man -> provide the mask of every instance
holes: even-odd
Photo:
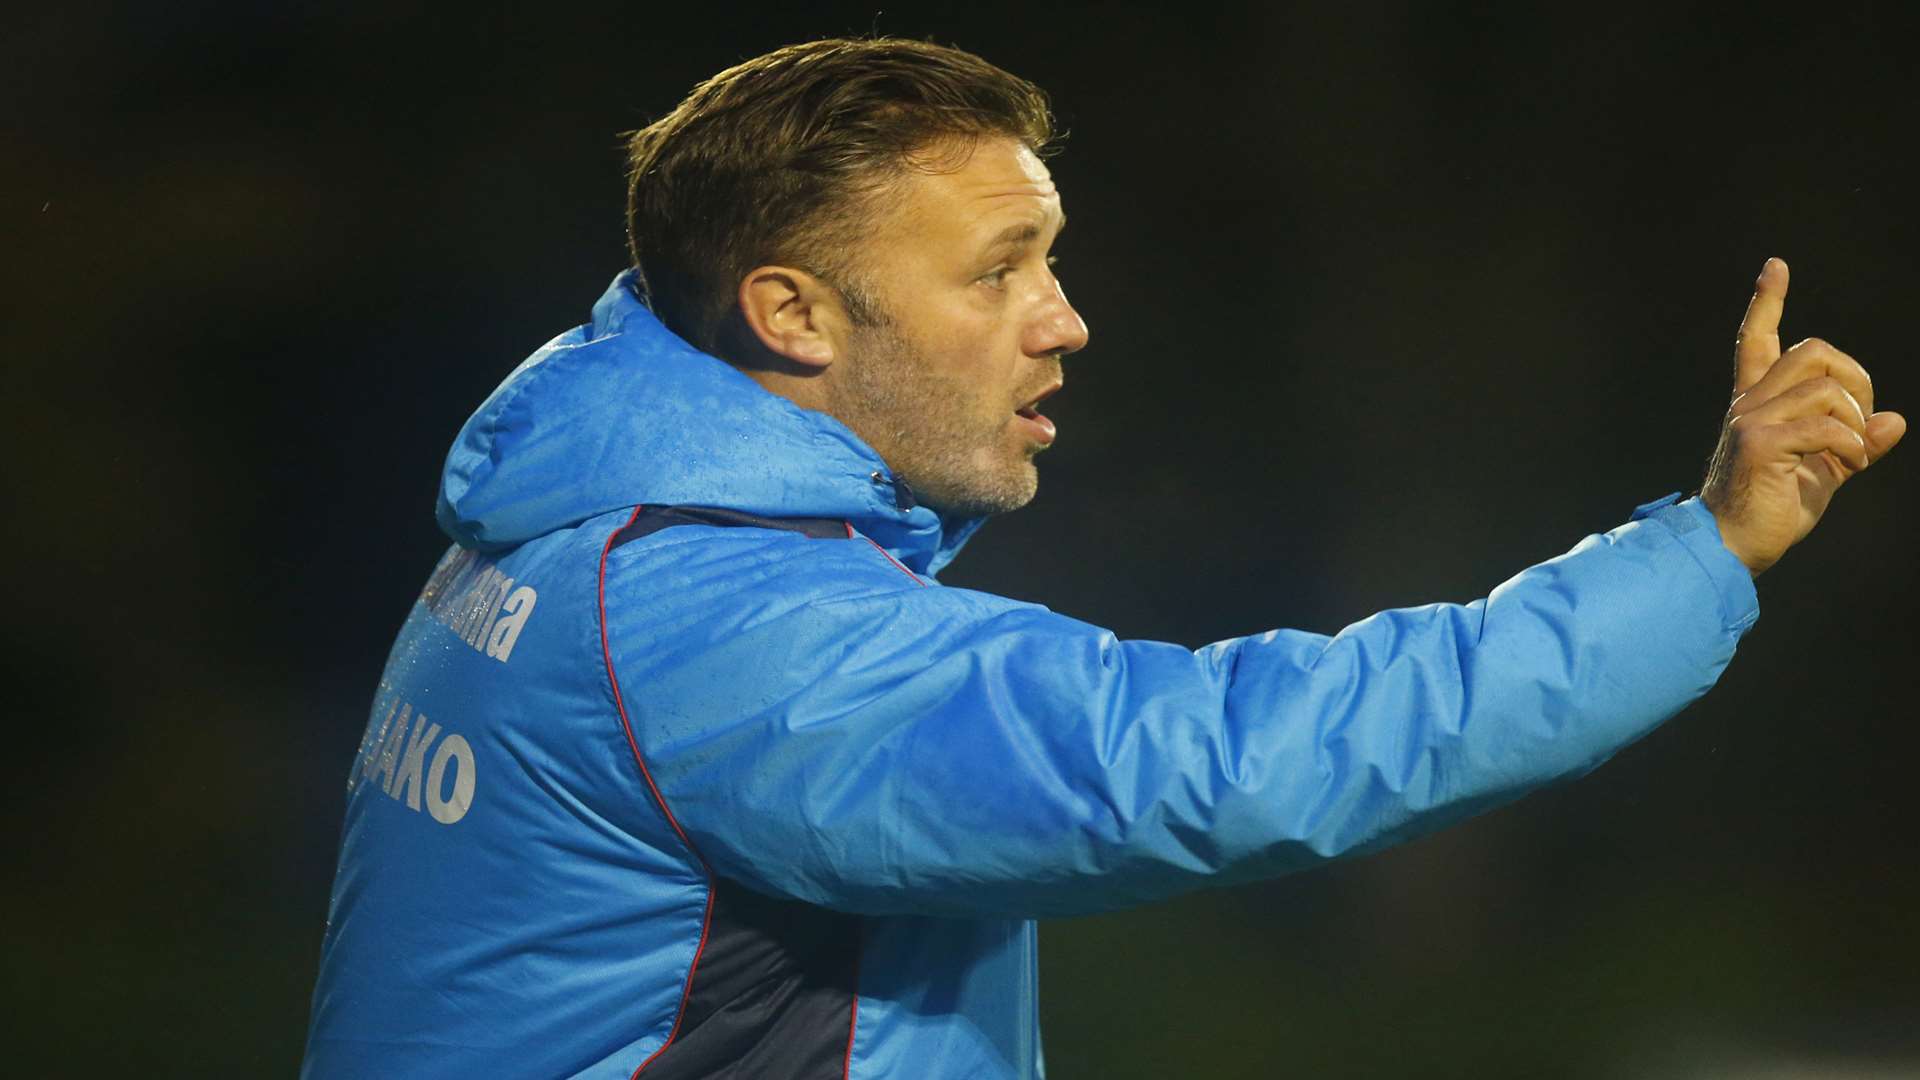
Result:
[[[1283,630],[1191,650],[1114,635],[1030,604],[938,585],[934,578],[986,516],[1018,508],[1036,494],[1035,457],[1057,434],[1040,409],[1089,331],[1064,296],[1047,254],[1066,217],[1042,157],[1051,134],[1040,91],[966,53],[904,40],[795,45],[722,72],[634,140],[629,221],[634,260],[579,327],[538,350],[475,412],[448,455],[438,517],[456,543],[433,574],[395,645],[356,761],[306,1061],[307,1076],[848,1077],[1040,1076],[1034,918],[1117,908],[1374,850],[1591,768],[1710,688],[1758,611],[1752,580],[1815,524],[1839,485],[1899,442],[1905,420],[1874,408],[1866,372],[1824,342],[1778,348],[1786,266],[1767,263],[1739,336],[1734,400],[1700,498],[1666,497],[1474,602],[1383,612],[1331,637]]]

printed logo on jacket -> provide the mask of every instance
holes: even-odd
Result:
[[[442,726],[396,695],[387,699],[384,718],[376,705],[376,722],[370,722],[349,778],[349,792],[366,782],[374,782],[384,794],[414,811],[424,810],[438,823],[451,825],[461,820],[472,806],[476,785],[475,756],[465,737],[449,731],[442,739]],[[496,565],[471,550],[456,548],[442,560],[419,597],[430,616],[479,654],[506,664],[537,602],[537,591],[504,574]]]
[[[416,715],[412,704],[395,700],[389,707],[385,719],[377,725],[370,723],[354,768],[349,771],[349,791],[371,780],[390,797],[416,811],[422,809],[423,795],[426,812],[436,821],[450,826],[463,818],[471,807],[476,783],[475,760],[470,744],[458,733],[450,733],[434,747],[442,729],[422,712]],[[450,792],[447,786],[447,772],[453,772]]]
[[[490,658],[506,663],[538,599],[533,587],[515,584],[515,580],[502,573],[495,564],[470,549],[456,548],[443,558],[419,598],[436,620],[454,631],[466,644]]]

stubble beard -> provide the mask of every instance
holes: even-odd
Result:
[[[962,378],[931,371],[917,348],[888,321],[855,329],[850,368],[836,387],[834,413],[878,451],[896,476],[909,484],[918,501],[948,515],[969,518],[1008,512],[1028,504],[1037,494],[1036,444],[1022,452],[1009,452],[1006,430],[1014,404],[997,422],[976,417],[977,392]]]

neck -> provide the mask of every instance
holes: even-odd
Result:
[[[739,369],[769,393],[785,398],[802,408],[834,415],[833,410],[829,407],[830,395],[825,372],[816,371],[803,374],[765,368],[743,368]]]

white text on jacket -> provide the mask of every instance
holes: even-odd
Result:
[[[412,704],[394,701],[380,725],[370,723],[354,768],[349,773],[349,791],[363,782],[373,782],[391,798],[418,812],[424,800],[426,812],[438,823],[450,825],[462,820],[472,805],[476,781],[474,751],[462,735],[450,733],[434,748],[442,727],[429,721],[424,712],[414,716]],[[448,771],[453,773],[448,791]]]
[[[437,621],[445,625],[476,651],[505,663],[536,604],[537,595],[532,586],[517,585],[493,563],[469,549],[455,548],[442,560],[419,597]]]

